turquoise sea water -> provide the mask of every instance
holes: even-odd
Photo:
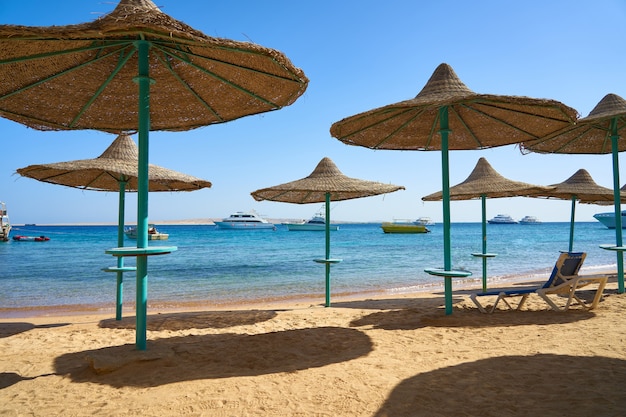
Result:
[[[291,232],[279,224],[276,230],[221,230],[211,225],[161,225],[158,230],[171,234],[168,241],[150,242],[151,245],[177,246],[179,250],[168,255],[150,257],[148,265],[148,298],[150,306],[202,302],[207,306],[268,300],[324,299],[324,266],[312,261],[325,255],[324,232]],[[117,226],[21,226],[13,228],[12,235],[46,235],[52,239],[47,242],[0,242],[0,315],[13,314],[18,311],[60,306],[93,306],[103,308],[115,308],[115,274],[103,272],[102,268],[115,265],[115,259],[103,251],[117,246]],[[344,260],[331,267],[331,291],[334,296],[428,289],[441,283],[441,279],[424,273],[424,268],[443,267],[443,248],[442,225],[429,226],[430,234],[384,234],[379,224],[341,224],[339,230],[331,232],[331,257]],[[569,222],[534,225],[487,225],[487,251],[498,255],[488,260],[488,279],[495,281],[517,274],[545,274],[554,264],[560,250],[567,250],[569,239]],[[616,267],[616,254],[599,248],[600,243],[615,243],[615,232],[596,222],[575,224],[574,250],[588,252],[585,269]],[[471,270],[477,284],[482,276],[482,261],[470,255],[482,250],[481,223],[453,223],[451,227],[453,268]],[[124,278],[124,305],[135,303],[135,273],[125,273]],[[134,265],[134,258],[126,258],[126,265]],[[134,242],[127,239],[125,245],[133,246]]]

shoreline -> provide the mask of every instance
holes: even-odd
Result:
[[[245,300],[225,300],[217,301],[209,299],[195,300],[158,299],[148,300],[148,314],[163,314],[181,312],[261,310],[287,310],[318,307],[324,307],[324,294],[317,295],[297,295]],[[115,316],[115,300],[105,304],[81,304],[0,308],[0,319],[16,319],[58,317],[70,317],[94,315],[101,316]],[[444,286],[442,282],[424,284],[400,288],[373,290],[366,292],[340,293],[331,294],[331,307],[337,303],[392,299],[429,298],[440,296],[444,293]],[[547,279],[549,268],[544,272],[513,275],[499,278],[490,282],[489,289],[517,287],[539,285]],[[453,294],[466,296],[482,289],[482,278],[478,276],[466,279],[453,281]],[[597,269],[593,267],[583,268],[580,275],[595,275],[599,274],[616,276],[617,272],[614,268]],[[123,317],[135,316],[135,302],[126,302],[123,307]]]

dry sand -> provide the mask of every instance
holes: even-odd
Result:
[[[576,309],[563,313],[552,312],[539,297],[532,295],[524,311],[499,311],[490,315],[479,313],[465,291],[455,291],[453,315],[444,315],[443,293],[404,295],[363,300],[339,300],[329,308],[310,304],[265,306],[254,309],[148,312],[148,350],[135,350],[134,313],[118,322],[109,315],[77,315],[0,319],[0,416],[329,416],[626,416],[626,294],[617,294],[615,279],[609,281],[603,301],[591,312]]]

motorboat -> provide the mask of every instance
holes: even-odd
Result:
[[[533,216],[526,216],[520,220],[519,223],[522,224],[532,225],[533,224],[541,224],[541,222],[537,217]]]
[[[515,220],[510,216],[506,214],[498,214],[493,218],[489,220],[488,221],[489,224],[518,224],[518,221]]]
[[[415,222],[418,224],[419,224],[426,226],[433,225],[436,223],[429,217],[419,217]]]
[[[615,222],[615,212],[604,212],[602,213],[598,213],[593,215],[594,218],[610,229],[616,229]],[[622,210],[621,213],[622,228],[626,228],[626,210]]]
[[[422,233],[429,233],[430,231],[424,224],[420,224],[416,221],[404,220],[395,220],[392,222],[383,222],[381,226],[384,233],[411,233],[415,234]]]
[[[49,241],[50,239],[49,237],[41,235],[42,236],[30,236],[20,235],[16,235],[11,238],[15,241],[33,241],[38,242]]]
[[[154,224],[148,224],[148,240],[166,240],[169,238],[169,234],[160,232],[157,229]],[[137,239],[137,226],[132,226],[126,228],[124,232],[127,238],[135,240]]]
[[[5,202],[0,202],[0,241],[8,241],[11,229],[11,226],[6,208]]]
[[[285,223],[289,231],[326,231],[326,223],[325,219],[322,215],[318,213],[309,219],[309,220],[298,223]],[[329,230],[334,231],[338,230],[340,226],[334,225],[329,225]]]
[[[255,212],[251,211],[252,212],[237,212],[222,220],[214,222],[218,228],[225,229],[275,229],[276,228],[274,224],[262,218]]]

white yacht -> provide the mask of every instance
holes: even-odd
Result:
[[[430,225],[434,225],[436,223],[429,217],[420,217],[414,222],[417,224],[426,226]]]
[[[519,223],[522,224],[529,224],[527,225],[534,224],[541,224],[541,222],[537,217],[533,216],[526,216],[520,220]]]
[[[598,213],[593,215],[594,218],[610,229],[615,229],[616,227],[615,216],[615,212],[604,212],[602,213]],[[621,215],[622,229],[626,228],[626,210],[621,211]]]
[[[489,224],[516,224],[519,223],[510,216],[506,214],[498,214],[493,218],[489,220],[488,221]]]
[[[222,221],[216,221],[215,224],[222,229],[275,229],[275,225],[262,218],[255,212],[251,211],[252,212],[238,212],[231,214],[228,218],[223,218]]]
[[[0,241],[9,241],[9,235],[11,230],[11,226],[6,208],[5,202],[0,202]]]
[[[326,224],[325,217],[318,213],[308,220],[300,223],[285,223],[289,231],[326,231]],[[336,231],[340,227],[331,224],[328,229],[331,231]]]

